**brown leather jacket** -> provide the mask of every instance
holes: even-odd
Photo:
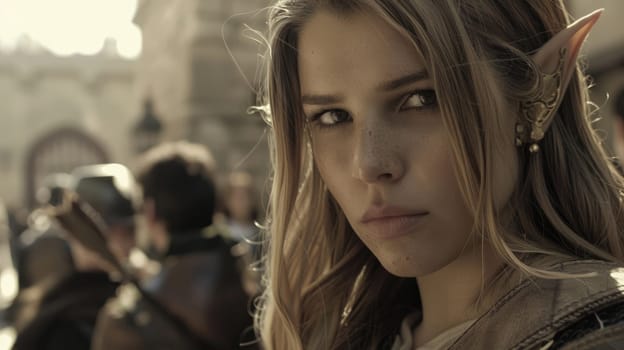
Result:
[[[206,240],[198,240],[190,246],[205,246],[205,249],[191,252],[187,250],[182,254],[167,257],[160,273],[144,285],[144,289],[176,319],[182,323],[186,331],[182,332],[172,324],[171,319],[156,310],[134,286],[128,284],[121,288],[116,299],[109,302],[98,318],[92,349],[136,350],[141,349],[211,349],[215,350],[238,349],[246,332],[248,337],[253,334],[251,317],[248,310],[249,298],[243,287],[240,272],[235,258],[231,253],[231,246],[217,236]]]
[[[595,276],[586,278],[553,280],[537,279],[525,280],[513,288],[495,303],[493,307],[476,321],[450,348],[451,350],[478,349],[538,349],[593,350],[624,349],[624,268],[610,263],[599,261],[569,261],[558,265],[555,270],[575,274],[595,272]]]
[[[110,297],[114,296],[118,283],[111,281],[107,273],[101,272],[81,272],[72,273],[58,280],[44,280],[21,291],[19,296],[12,306],[14,326],[17,332],[17,336],[13,349],[16,350],[89,349],[97,315],[99,311]]]

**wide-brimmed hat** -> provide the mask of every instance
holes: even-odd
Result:
[[[102,218],[109,225],[131,225],[134,221],[136,197],[136,186],[134,178],[128,168],[120,164],[112,163],[110,164],[100,164],[80,167],[75,169],[71,174],[73,178],[73,189],[78,195],[81,200],[89,204]]]

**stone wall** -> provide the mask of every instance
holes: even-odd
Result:
[[[116,57],[107,56],[75,57],[59,58],[45,52],[0,53],[0,138],[0,195],[8,205],[17,206],[25,204],[26,183],[29,175],[26,171],[26,161],[33,145],[54,131],[70,127],[82,132],[103,148],[112,161],[126,162],[130,157],[128,132],[131,123],[139,111],[132,94],[133,78],[133,63]]]
[[[165,124],[165,140],[187,139],[207,145],[214,154],[223,175],[232,170],[247,170],[256,175],[257,183],[260,187],[268,173],[269,163],[263,122],[256,116],[249,116],[246,111],[255,101],[255,78],[260,48],[252,39],[245,37],[250,33],[245,26],[261,30],[266,20],[267,11],[258,11],[271,1],[265,0],[142,0],[139,5],[135,21],[143,31],[144,50],[139,61],[137,72],[137,88],[139,94],[153,96],[156,109]]]

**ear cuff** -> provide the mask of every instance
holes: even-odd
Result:
[[[520,120],[516,123],[515,130],[516,137],[515,142],[518,147],[529,144],[529,150],[532,154],[538,152],[540,148],[538,144],[544,137],[546,130],[554,116],[562,98],[562,81],[563,71],[566,55],[566,48],[561,48],[558,65],[553,73],[547,74],[541,73],[534,86],[528,95],[528,99],[520,103]]]

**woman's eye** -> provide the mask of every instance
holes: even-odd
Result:
[[[311,118],[311,121],[317,123],[321,126],[332,126],[349,120],[350,118],[349,114],[343,110],[329,110],[318,113]]]
[[[433,107],[437,105],[437,98],[436,94],[434,90],[423,90],[415,92],[408,96],[404,102],[401,107],[402,110],[409,109],[418,109],[422,108]]]

